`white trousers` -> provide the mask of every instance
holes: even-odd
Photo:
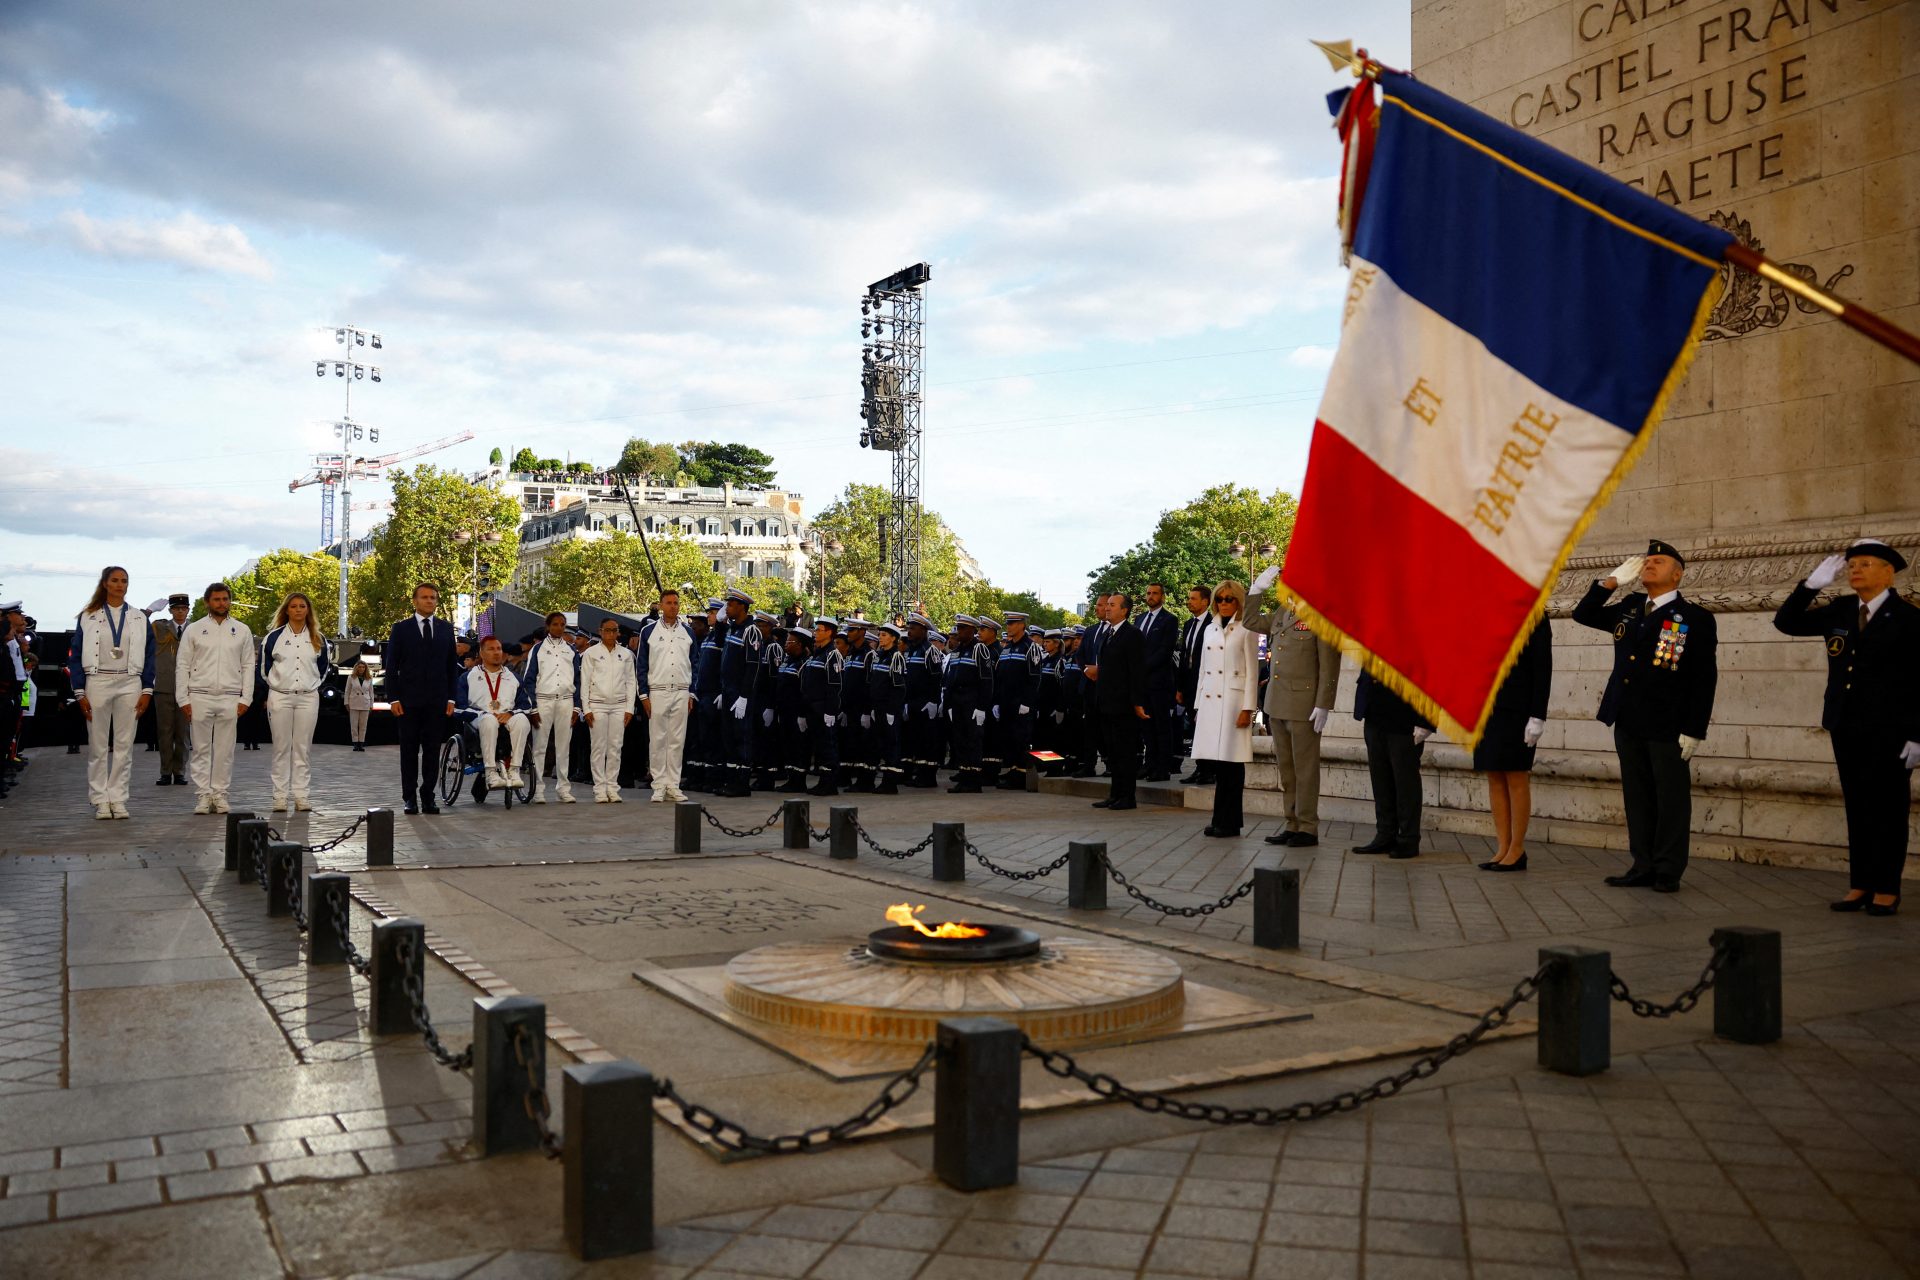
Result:
[[[517,768],[523,756],[530,726],[527,717],[521,713],[513,713],[506,725],[502,726],[494,713],[481,712],[476,718],[475,724],[483,765],[491,773],[495,770],[498,753],[498,735],[504,727],[509,738],[511,767]]]
[[[348,713],[350,725],[350,736],[352,743],[361,744],[365,742],[370,713],[369,709],[350,709]]]
[[[127,804],[129,797],[131,758],[137,723],[135,711],[141,693],[141,677],[131,674],[94,674],[83,689],[93,713],[89,725],[88,791],[90,803],[97,808],[103,804]]]
[[[591,772],[596,796],[617,793],[625,724],[626,708],[590,707],[594,720],[590,728],[590,752]]]
[[[538,773],[544,760],[548,741],[552,742],[555,750],[554,777],[556,794],[563,797],[571,795],[571,785],[568,775],[573,708],[572,698],[565,696],[537,698],[536,704],[541,723],[533,730],[532,753],[534,768]]]
[[[306,800],[310,790],[310,751],[317,721],[318,692],[292,693],[273,691],[267,695],[267,713],[272,739],[271,781],[273,797]]]
[[[650,767],[653,778],[652,787],[655,792],[670,792],[680,789],[684,749],[689,713],[689,697],[685,690],[665,689],[650,697],[652,713],[648,723]]]
[[[226,799],[231,784],[240,695],[236,693],[213,694],[196,692],[191,697],[180,699],[191,706],[191,736],[190,775],[197,799]]]

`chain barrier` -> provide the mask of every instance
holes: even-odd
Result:
[[[550,1159],[557,1160],[562,1158],[562,1147],[560,1139],[551,1128],[551,1103],[541,1073],[534,1068],[529,1047],[529,1035],[525,1024],[516,1024],[511,1029],[512,1049],[515,1060],[526,1079],[526,1089],[523,1101],[526,1113],[538,1128],[541,1151]]]
[[[250,853],[255,880],[261,892],[265,893],[268,891],[265,842],[254,841]]]
[[[338,888],[331,890],[328,895],[328,903],[335,928],[350,967],[360,977],[370,977],[371,969],[370,961],[357,950],[351,938],[351,919],[348,895]]]
[[[451,1053],[444,1047],[433,1025],[424,997],[424,978],[416,963],[418,956],[411,935],[399,938],[395,954],[402,967],[404,990],[410,1001],[412,1021],[421,1034],[428,1049],[437,1062],[452,1071],[463,1072],[471,1068],[475,1050],[471,1044],[458,1054]]]
[[[302,852],[316,854],[330,851],[353,835],[366,822],[366,814],[362,813],[346,828],[329,840],[317,844],[301,846]],[[283,833],[278,829],[269,825],[266,832],[275,843],[284,841]]]
[[[845,1142],[912,1097],[936,1056],[936,1045],[930,1042],[913,1065],[890,1080],[864,1109],[835,1124],[816,1126],[800,1132],[767,1137],[758,1136],[703,1106],[691,1102],[679,1093],[669,1078],[656,1083],[656,1095],[675,1104],[686,1123],[726,1150],[781,1154],[824,1150]]]
[[[1147,895],[1137,887],[1104,855],[1102,861],[1109,876],[1132,898],[1151,909],[1164,914],[1188,918],[1206,916],[1229,907],[1253,891],[1254,882],[1251,878],[1236,888],[1211,903],[1191,906],[1178,906],[1164,903]]]
[[[874,852],[883,857],[899,860],[911,857],[930,848],[934,838],[932,832],[920,842],[908,848],[895,850],[887,848],[879,844],[856,818],[854,825],[857,837]]]
[[[708,809],[702,804],[701,813],[705,821],[723,834],[735,838],[748,838],[763,833],[782,821],[783,808],[776,808],[770,816],[758,826],[748,829],[734,829],[725,825]]]
[[[976,845],[969,841],[964,844],[966,852],[990,872],[1013,881],[1031,881],[1053,873],[1066,865],[1071,858],[1071,851],[1062,854],[1051,862],[1037,868],[1018,872],[1005,869],[987,858]]]
[[[1483,1013],[1475,1026],[1456,1036],[1438,1050],[1418,1058],[1405,1069],[1360,1088],[1346,1091],[1318,1101],[1303,1101],[1283,1107],[1231,1107],[1224,1104],[1196,1102],[1161,1093],[1133,1089],[1109,1074],[1088,1071],[1062,1050],[1044,1050],[1023,1037],[1023,1051],[1056,1077],[1076,1079],[1100,1097],[1120,1100],[1144,1112],[1168,1114],[1221,1126],[1249,1125],[1266,1126],[1312,1121],[1333,1114],[1350,1112],[1379,1099],[1393,1096],[1415,1081],[1431,1077],[1447,1062],[1473,1048],[1489,1033],[1508,1022],[1515,1008],[1534,996],[1550,964],[1521,979],[1507,998]]]
[[[309,932],[309,919],[304,900],[304,855],[290,850],[280,855],[280,864],[286,871],[288,883],[287,896],[292,918],[300,932]]]
[[[1661,1005],[1633,996],[1626,983],[1616,972],[1610,970],[1609,979],[1610,993],[1615,1000],[1629,1005],[1632,1013],[1643,1018],[1665,1019],[1677,1013],[1683,1014],[1691,1011],[1707,991],[1713,986],[1726,955],[1725,946],[1716,946],[1698,980],[1669,1003]]]

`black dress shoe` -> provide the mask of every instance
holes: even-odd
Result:
[[[1091,807],[1106,809],[1111,807],[1115,802],[1111,799],[1107,799],[1099,801],[1092,802]]]
[[[1310,847],[1317,846],[1319,842],[1315,833],[1297,832],[1292,833],[1289,843],[1294,847]]]
[[[1863,893],[1860,897],[1844,899],[1830,903],[1830,910],[1836,912],[1859,912],[1867,909],[1871,901],[1870,895]]]
[[[1390,857],[1395,860],[1413,859],[1418,857],[1420,852],[1417,846],[1411,847],[1397,847],[1392,850]]]
[[[1900,899],[1896,897],[1893,903],[1883,904],[1870,902],[1864,909],[1866,915],[1876,917],[1890,917],[1897,914]]]
[[[421,812],[430,815],[439,815],[442,811],[435,802],[430,800],[425,802],[421,806]]]
[[[1296,833],[1287,831],[1283,831],[1264,837],[1264,842],[1270,845],[1289,846],[1293,844],[1293,838]]]
[[[415,804],[409,802],[403,806],[402,813],[411,816],[417,816],[420,812],[419,807]]]
[[[1677,879],[1657,878],[1650,885],[1655,892],[1666,894],[1671,894],[1679,891],[1680,883]]]
[[[1137,807],[1136,802],[1131,800],[1123,800],[1109,803],[1105,806],[1109,811],[1132,810]],[[1888,909],[1887,914],[1891,914],[1891,909]]]
[[[170,786],[174,785],[172,775],[168,774],[162,774],[157,780],[155,785],[160,786]]]
[[[1217,828],[1211,825],[1204,829],[1203,834],[1208,837],[1219,838],[1237,838],[1241,833],[1238,829]]]
[[[1394,841],[1376,838],[1362,845],[1352,847],[1351,852],[1358,854],[1371,854],[1390,853],[1394,848]]]
[[[980,783],[976,781],[960,781],[947,789],[949,794],[981,794],[983,789]]]
[[[1157,782],[1166,782],[1170,780],[1170,775],[1166,773],[1153,773],[1145,776],[1142,780],[1150,783]]]
[[[1197,785],[1206,781],[1205,777],[1200,771],[1196,770],[1195,772],[1179,780],[1182,785]]]
[[[1635,888],[1651,886],[1654,882],[1654,878],[1650,872],[1629,872],[1621,874],[1605,877],[1604,882],[1607,886]]]

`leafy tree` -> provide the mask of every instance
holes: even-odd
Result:
[[[680,455],[670,444],[650,442],[640,437],[632,437],[626,442],[614,469],[621,474],[650,476],[670,480],[676,476],[681,467]]]
[[[445,597],[475,590],[475,543],[457,541],[454,535],[461,531],[498,534],[501,541],[477,543],[480,572],[498,589],[510,579],[517,558],[520,509],[515,499],[491,487],[470,482],[460,473],[419,463],[411,472],[396,470],[389,477],[394,492],[391,516],[374,537],[375,556],[372,570],[357,568],[355,577],[371,577],[371,610],[358,624],[370,635],[383,635],[388,625],[409,610],[412,587],[418,582],[435,583]]]
[[[738,443],[701,442],[687,441],[679,447],[679,466],[699,485],[713,487],[726,483],[745,488],[768,488],[775,484],[774,458],[763,451]]]
[[[572,538],[552,548],[518,604],[539,612],[570,609],[580,601],[621,612],[642,613],[659,598],[640,537],[623,530],[611,530],[596,538]],[[698,594],[702,601],[723,589],[721,576],[713,571],[706,552],[690,539],[677,533],[649,537],[648,542],[663,586],[684,589],[683,607],[694,609],[691,595]],[[684,590],[687,583],[693,584],[690,594]]]
[[[510,469],[514,472],[529,472],[541,469],[540,461],[530,448],[522,447],[515,452]]]
[[[1063,608],[1046,603],[1035,592],[995,590],[991,612],[1003,614],[1010,609],[1028,614],[1030,626],[1042,628],[1058,628],[1078,620],[1078,615]]]
[[[305,593],[312,601],[319,627],[326,636],[337,636],[340,632],[338,614],[338,558],[321,553],[282,548],[262,554],[251,567],[235,572],[226,579],[233,592],[233,615],[251,628],[258,637],[270,629],[281,603],[293,592]],[[377,578],[373,559],[352,566],[349,578],[349,610],[351,624],[366,632],[375,614],[374,588]],[[193,617],[205,615],[204,601],[195,601]]]
[[[1297,506],[1294,496],[1277,489],[1268,495],[1243,485],[1215,485],[1181,507],[1163,512],[1151,539],[1113,557],[1090,575],[1092,592],[1127,591],[1138,601],[1149,583],[1159,581],[1175,599],[1194,584],[1213,585],[1226,578],[1245,579],[1249,570],[1246,550],[1235,556],[1231,549],[1236,542],[1252,547],[1254,571],[1284,560]],[[1277,548],[1272,556],[1261,556],[1257,548],[1269,542]]]
[[[757,576],[737,580],[732,584],[752,597],[757,608],[780,614],[791,604],[798,602],[802,608],[806,607],[802,593],[789,581],[775,578]]]
[[[576,460],[567,465],[566,471],[573,473],[591,473],[597,470],[589,460]]]
[[[491,450],[489,457],[489,463],[493,466],[499,466],[503,461],[503,452],[500,448],[496,447]]]

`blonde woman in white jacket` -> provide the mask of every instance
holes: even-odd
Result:
[[[1243,823],[1242,802],[1246,763],[1252,760],[1252,725],[1259,698],[1258,634],[1244,625],[1245,587],[1235,580],[1221,581],[1212,595],[1213,624],[1207,628],[1195,695],[1195,725],[1192,758],[1210,763],[1216,780],[1212,819],[1204,834],[1220,838],[1238,837]]]
[[[261,658],[267,690],[266,709],[271,732],[273,756],[271,770],[274,811],[310,811],[310,750],[317,720],[319,693],[327,671],[325,644],[315,623],[311,600],[297,591],[285,599],[263,644]]]

